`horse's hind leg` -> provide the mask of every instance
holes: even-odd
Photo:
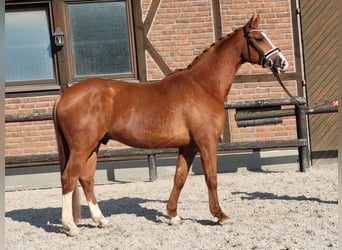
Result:
[[[86,198],[90,211],[91,216],[94,222],[98,224],[99,227],[103,227],[107,225],[109,222],[103,215],[97,203],[94,191],[94,177],[96,168],[97,158],[97,152],[93,152],[86,162],[85,169],[83,169],[79,179],[85,194]]]
[[[75,191],[77,193],[76,187],[77,189],[77,182],[79,178],[81,169],[84,165],[85,161],[78,155],[70,154],[67,164],[61,176],[62,192],[63,196],[62,197],[62,223],[64,228],[67,229],[70,236],[74,236],[79,234],[79,230],[75,223],[73,213],[74,202],[79,202],[72,199]],[[76,199],[78,200],[78,196]]]
[[[198,151],[197,149],[193,148],[180,148],[179,151],[178,155],[178,159],[176,167],[176,172],[174,178],[174,185],[169,198],[167,206],[167,210],[168,214],[171,218],[170,220],[170,224],[176,225],[181,223],[181,219],[180,218],[177,214],[177,205],[180,194],[181,191],[185,183],[189,170],[194,159]]]

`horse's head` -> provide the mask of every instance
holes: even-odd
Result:
[[[259,29],[259,15],[254,14],[249,21],[243,28],[244,36],[246,40],[246,44],[242,52],[242,56],[247,62],[259,64],[263,67],[272,69],[278,72],[283,72],[287,70],[288,63],[284,56],[281,52],[279,48],[275,47],[268,37],[263,31]]]

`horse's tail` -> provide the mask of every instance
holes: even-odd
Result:
[[[67,163],[69,156],[69,149],[62,130],[61,129],[59,125],[59,121],[57,115],[57,106],[59,102],[60,98],[60,95],[56,100],[53,107],[53,116],[52,116],[54,124],[55,132],[56,136],[57,144],[59,159],[60,169],[61,175],[62,175]],[[73,193],[72,198],[73,217],[75,222],[78,223],[81,218],[81,213],[80,198],[79,191],[77,185],[76,186]]]

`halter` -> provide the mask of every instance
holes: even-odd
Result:
[[[257,45],[253,42],[249,36],[249,33],[254,32],[262,32],[262,30],[255,30],[247,31],[245,27],[243,27],[244,35],[247,41],[248,52],[249,60],[250,62],[250,46],[251,46],[256,50],[259,55],[261,59],[261,61],[260,63],[263,68],[270,67],[268,68],[273,68],[273,61],[268,58],[275,53],[279,53],[281,51],[279,48],[275,47],[271,49],[265,53],[263,53]]]
[[[280,78],[279,74],[275,68],[274,67],[273,62],[269,57],[275,53],[279,53],[281,51],[279,48],[275,47],[271,49],[265,53],[263,53],[257,45],[256,46],[250,37],[249,38],[249,33],[254,32],[262,32],[262,30],[255,30],[247,31],[245,27],[243,27],[244,35],[247,41],[247,45],[248,51],[249,61],[251,61],[250,58],[250,46],[251,46],[256,50],[259,55],[261,59],[261,63],[260,63],[263,68],[269,67],[279,83],[290,99],[294,105],[299,106],[301,105],[299,101],[291,94],[284,84]]]

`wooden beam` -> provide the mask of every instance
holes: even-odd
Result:
[[[152,24],[154,18],[160,3],[160,0],[153,0],[151,4],[147,14],[144,23],[145,33],[146,37],[148,33]]]
[[[214,30],[215,40],[218,40],[221,36],[222,38],[222,26],[221,19],[220,4],[220,0],[212,0],[213,18],[214,26]]]
[[[165,62],[161,56],[158,52],[153,46],[151,42],[150,42],[148,38],[146,38],[146,49],[149,53],[153,59],[159,67],[165,76],[171,73],[172,72],[171,70]]]
[[[6,115],[5,118],[5,122],[8,123],[18,122],[37,121],[52,120],[52,114],[50,113],[35,113],[31,114],[24,114],[10,115]]]
[[[261,74],[241,75],[237,75],[234,80],[234,83],[246,83],[251,82],[249,83],[256,82],[266,82],[277,81],[273,74],[269,73],[271,74]],[[296,72],[288,72],[290,73],[285,73],[281,74],[281,78],[283,82],[284,81],[296,80],[297,74]]]
[[[312,114],[316,114],[331,113],[338,112],[338,107],[334,107],[330,104],[326,104],[324,105],[312,106],[307,109],[306,113],[311,115]]]
[[[293,104],[290,98],[277,98],[273,99],[263,99],[249,100],[241,101],[229,102],[225,104],[225,108],[227,109],[246,108],[248,108],[269,107],[283,105],[293,105]],[[301,97],[296,97],[297,101],[301,104],[305,104],[306,103],[305,98]]]
[[[145,48],[158,66],[160,68],[164,75],[168,75],[171,71],[171,70],[163,59],[162,57],[154,47],[151,42],[148,38],[147,36],[152,24],[154,18],[160,3],[160,0],[153,0],[151,4],[143,24],[143,28],[144,32],[143,31],[144,38],[143,36]]]
[[[303,139],[299,139],[297,140],[286,140],[260,141],[246,142],[224,143],[218,145],[218,151],[236,151],[245,150],[262,149],[279,148],[300,147],[307,146],[307,141]],[[126,157],[124,160],[133,159],[137,157],[160,154],[159,155],[175,155],[179,152],[177,148],[151,149],[127,148],[128,149],[108,150],[104,150],[99,152],[99,161],[104,161],[123,160],[123,156]],[[13,156],[5,156],[5,164],[6,168],[16,167],[35,166],[53,165],[58,164],[58,154],[45,154],[43,155],[35,155]]]
[[[68,56],[67,46],[66,45],[60,48],[55,48],[55,56],[57,63],[58,67],[57,74],[58,72],[57,79],[58,81],[62,92],[66,90],[69,86],[69,85],[71,74],[70,69],[71,71],[71,65],[68,65],[72,58],[68,58],[69,54]],[[54,13],[53,17],[54,29],[58,27],[60,27],[64,32],[68,29],[67,28],[64,21],[65,17],[65,9],[64,2],[62,1],[51,1],[52,10]]]
[[[257,119],[274,118],[278,117],[293,116],[296,114],[295,109],[282,109],[278,110],[261,111],[249,112],[236,112],[235,116],[235,120],[237,121],[241,121]]]
[[[135,32],[135,36],[137,53],[137,61],[138,75],[139,81],[145,82],[147,81],[146,62],[146,56],[145,52],[146,46],[146,41],[145,43],[146,38],[144,24],[142,18],[142,12],[141,1],[139,0],[132,0],[133,4],[134,27]]]

